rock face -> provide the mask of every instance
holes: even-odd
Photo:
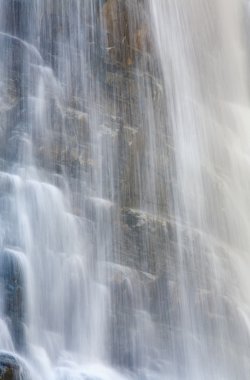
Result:
[[[133,345],[133,331],[135,327],[133,302],[132,289],[128,279],[119,276],[111,283],[111,298],[112,308],[111,333],[111,355],[113,363],[121,367],[133,368],[136,360],[134,353],[135,349]]]
[[[199,348],[200,341],[185,335],[181,329],[181,291],[176,274],[186,275],[186,280],[191,293],[189,307],[197,311],[201,321],[197,335],[209,332],[211,348],[221,332],[234,331],[234,340],[240,344],[245,332],[237,330],[237,316],[227,290],[217,295],[222,310],[217,311],[213,304],[213,287],[202,274],[192,273],[193,267],[185,244],[202,253],[195,260],[204,262],[214,252],[202,242],[201,231],[193,231],[189,234],[172,216],[171,204],[178,195],[175,184],[175,170],[173,137],[168,127],[168,94],[165,93],[162,76],[148,18],[148,2],[143,0],[42,0],[6,0],[0,2],[6,16],[0,35],[0,51],[5,51],[0,64],[0,222],[7,226],[1,248],[0,259],[0,283],[4,324],[8,326],[16,351],[24,351],[26,347],[25,326],[27,322],[27,310],[24,253],[2,248],[2,246],[22,246],[16,216],[10,218],[15,198],[9,173],[17,177],[28,169],[36,170],[35,179],[62,188],[68,202],[67,211],[80,233],[88,237],[90,256],[90,277],[92,282],[99,281],[96,268],[101,260],[123,268],[105,274],[104,287],[110,298],[107,320],[109,340],[107,357],[113,365],[131,370],[140,366],[140,347],[146,340],[136,335],[138,330],[145,332],[138,324],[137,314],[144,311],[143,322],[156,326],[159,346],[169,360],[176,363],[177,368],[182,361],[183,372],[179,377],[185,377],[185,347],[194,346]],[[77,287],[72,285],[76,272],[74,266],[67,285],[71,289],[69,306],[64,316],[64,324],[69,333],[65,343],[70,349],[75,350],[77,306],[74,300]],[[0,353],[0,380],[23,380],[23,364],[11,355]],[[64,252],[59,242],[55,249],[56,256],[65,257],[82,249],[80,245],[75,252]],[[52,322],[46,319],[40,322],[48,330],[57,327],[57,318]],[[182,246],[182,260],[177,256],[181,241]],[[198,278],[199,282],[196,290],[192,281]],[[150,348],[144,363],[152,357]],[[48,249],[46,259],[50,267],[50,254]],[[171,78],[172,66],[166,61]],[[84,310],[87,320],[90,310]],[[32,21],[26,23],[27,13]],[[49,274],[59,272],[57,267]],[[223,314],[228,316],[226,325]],[[186,273],[180,272],[180,264]],[[50,309],[55,308],[52,299]],[[172,91],[170,78],[168,88]],[[181,237],[178,242],[177,229]]]
[[[4,312],[5,317],[8,322],[14,344],[18,351],[23,350],[25,346],[25,326],[24,328],[25,320],[26,306],[25,287],[26,285],[24,279],[24,268],[18,252],[5,249],[0,255],[0,282],[3,290]]]
[[[143,8],[141,2],[133,2],[129,0],[108,0],[103,7],[103,20],[106,33],[106,47],[111,64],[120,65],[124,68],[127,68],[135,64],[135,62],[139,55],[144,53],[150,50],[150,40],[148,27],[143,19],[142,12]]]
[[[167,265],[170,267],[172,251],[169,245],[169,261],[167,262],[165,258],[166,250],[168,246],[171,224],[161,217],[144,212],[136,209],[128,208],[121,209],[123,237],[123,250],[127,253],[124,257],[124,264],[131,266],[139,270],[154,274],[159,272],[159,270],[165,270]]]
[[[160,172],[161,159],[160,154],[156,167],[149,164],[152,157],[151,140],[152,124],[148,115],[154,113],[159,120],[163,116],[159,110],[164,97],[160,82],[161,77],[148,23],[146,2],[130,0],[82,1],[78,14],[71,0],[59,0],[43,0],[38,19],[33,1],[14,0],[4,6],[7,16],[5,31],[14,35],[0,36],[0,45],[8,46],[0,71],[3,82],[0,91],[0,142],[1,170],[8,172],[12,168],[23,168],[35,166],[41,177],[57,186],[64,182],[70,195],[71,212],[91,225],[90,238],[95,259],[108,241],[111,248],[107,255],[109,260],[139,272],[144,271],[154,275],[163,264],[164,249],[168,236],[168,225],[152,212],[143,213],[139,210],[143,202],[146,209],[150,208],[155,194],[165,200],[165,181]],[[133,278],[119,274],[108,283],[111,300],[109,330],[111,339],[110,356],[113,364],[122,367],[135,368],[138,364],[138,345],[134,338],[136,323],[135,311],[139,303],[133,296],[132,286]],[[26,344],[25,329],[27,308],[24,269],[19,255],[11,250],[3,249],[0,256],[0,280],[3,291],[3,313],[16,349],[23,352]],[[158,183],[153,197],[143,198],[144,189],[150,185],[152,172],[156,174]],[[9,189],[1,183],[0,193],[5,215],[9,214]],[[21,238],[13,234],[15,220],[9,227],[5,243],[19,246]],[[18,366],[7,367],[2,371],[6,379],[18,379]],[[29,7],[30,25],[23,25],[20,20],[27,12]],[[78,26],[69,24],[72,19],[79,17],[82,21]],[[157,136],[158,141],[166,141],[166,130]],[[105,226],[109,227],[109,236],[101,236]],[[97,240],[101,241],[101,247],[97,247]],[[145,282],[143,275],[139,287]],[[8,79],[3,77],[8,71]],[[152,108],[147,109],[148,101]],[[14,36],[24,39],[26,43]],[[163,210],[166,215],[165,202]]]
[[[24,363],[19,359],[11,354],[7,353],[4,353],[0,352],[0,379],[3,380],[31,380],[29,373]]]

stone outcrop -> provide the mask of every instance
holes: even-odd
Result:
[[[133,339],[133,332],[135,328],[135,320],[133,300],[132,287],[129,279],[121,273],[117,273],[113,280],[111,282],[111,299],[112,311],[110,324],[111,340],[111,357],[114,365],[127,368],[134,368],[136,359],[135,350]]]
[[[0,379],[3,380],[31,380],[30,374],[28,370],[22,360],[19,358],[10,353],[2,352],[0,352]]]
[[[5,249],[0,255],[0,284],[3,291],[4,315],[7,321],[16,349],[20,351],[25,349],[25,336],[26,306],[27,308],[25,293],[26,292],[24,274],[25,269],[20,256],[23,254],[16,251]]]
[[[168,118],[167,101],[147,15],[147,2],[142,0],[81,0],[80,21],[78,26],[69,23],[77,13],[72,0],[57,0],[40,2],[44,7],[34,33],[27,43],[15,37],[17,35],[25,39],[29,33],[28,26],[10,20],[20,19],[20,13],[29,11],[30,17],[34,17],[34,1],[6,0],[4,4],[7,19],[5,32],[15,35],[0,34],[0,46],[6,53],[2,60],[0,70],[0,170],[6,172],[19,167],[35,166],[41,179],[62,188],[70,194],[69,212],[76,215],[91,243],[91,259],[96,266],[100,247],[107,259],[124,268],[113,272],[107,285],[110,297],[109,324],[111,361],[116,366],[132,369],[140,364],[136,336],[136,311],[141,308],[157,326],[158,340],[167,352],[166,357],[180,368],[180,379],[185,375],[185,347],[193,346],[199,352],[200,340],[181,331],[183,313],[181,309],[183,293],[177,273],[187,276],[185,280],[190,292],[190,306],[199,319],[198,338],[207,333],[211,350],[220,345],[219,335],[231,331],[232,339],[241,347],[243,341],[249,346],[249,336],[239,327],[238,316],[226,285],[216,296],[212,285],[217,282],[212,273],[207,276],[194,272],[192,252],[187,252],[187,247],[194,247],[197,262],[202,260],[203,268],[214,253],[206,244],[201,232],[179,224],[172,219],[169,198],[179,197],[175,186],[174,151],[171,133],[166,126]],[[15,348],[20,351],[25,349],[26,307],[24,269],[19,256],[9,249],[0,253],[0,285],[3,292],[3,318],[10,331]],[[8,223],[11,212],[10,197],[12,192],[11,181],[6,174],[4,181],[0,177],[0,201],[1,215],[7,226],[5,239],[9,245],[19,245],[19,236],[13,235],[15,220]],[[22,380],[23,364],[11,355],[0,353],[0,380]],[[73,325],[72,308],[67,311],[66,324]],[[67,342],[70,348],[75,337],[73,332]],[[133,288],[142,296],[140,300],[134,298]],[[223,360],[223,346],[218,360]],[[178,254],[181,249],[181,271]],[[205,366],[207,358],[203,352]],[[195,288],[192,282],[195,277]]]
[[[106,49],[111,63],[122,66],[123,68],[127,68],[135,64],[135,62],[139,55],[150,51],[150,40],[149,29],[143,16],[142,12],[143,8],[140,2],[132,2],[128,0],[107,0],[103,7],[103,11],[102,13],[105,31],[106,31]]]

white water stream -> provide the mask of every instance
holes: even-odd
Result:
[[[86,380],[242,380],[250,378],[250,137],[248,19],[249,4],[242,0],[136,0],[0,0],[0,303],[0,377],[4,375],[6,362],[17,361],[24,371],[17,379]]]

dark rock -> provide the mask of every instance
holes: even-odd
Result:
[[[28,370],[25,365],[21,359],[9,353],[5,352],[0,352],[0,379],[3,380],[30,380],[31,378]]]
[[[4,12],[6,20],[5,30],[10,33],[14,35],[17,35],[24,38],[27,32],[28,24],[30,23],[25,22],[24,17],[23,19],[22,14],[32,7],[32,2],[28,0],[23,1],[21,0],[11,0],[5,3],[5,5]]]
[[[22,258],[19,256],[23,254],[6,248],[0,255],[0,281],[3,289],[4,307],[4,313],[6,318],[9,323],[9,326],[16,349],[20,350],[24,349],[25,343],[25,333],[24,324],[26,320],[25,312],[26,310],[25,281],[25,270]]]
[[[136,2],[131,2],[127,0],[107,0],[103,7],[103,19],[106,32],[106,48],[110,62],[114,64],[122,66],[124,69],[134,65],[138,54],[146,51],[150,51],[150,36],[148,27],[143,17],[137,17],[145,12],[139,12],[139,8],[140,4]]]
[[[113,364],[120,367],[132,369],[137,365],[137,358],[134,337],[135,321],[133,295],[132,285],[130,281],[129,277],[125,276],[122,272],[118,272],[114,277],[110,285],[112,310],[111,319],[111,359]]]
[[[123,239],[122,252],[127,253],[122,256],[123,264],[136,268],[142,271],[152,273],[152,274],[157,273],[168,266],[169,270],[172,266],[174,261],[174,252],[170,243],[170,239],[172,239],[174,230],[173,225],[170,221],[157,215],[150,214],[137,209],[127,208],[123,208],[121,211],[121,226],[123,233]],[[169,252],[168,257],[168,262],[166,262],[166,248]]]
[[[161,323],[166,323],[170,327],[174,328],[179,327],[181,323],[179,306],[180,302],[180,292],[177,281],[173,279],[173,272],[165,270],[160,273],[152,282],[150,288],[150,304],[151,312],[154,317],[154,319]]]

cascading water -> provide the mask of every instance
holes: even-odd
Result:
[[[0,279],[0,379],[102,380],[223,379],[229,380],[248,379],[250,371],[250,293],[248,275],[250,264],[248,252],[250,245],[248,230],[250,210],[249,188],[250,176],[248,167],[250,145],[248,97],[247,1],[241,0],[37,0],[0,0]]]

